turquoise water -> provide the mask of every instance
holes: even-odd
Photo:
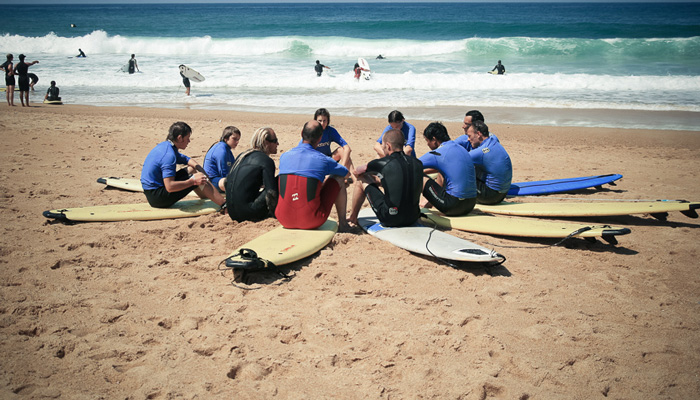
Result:
[[[409,119],[459,120],[465,109],[480,108],[494,109],[501,119],[493,122],[666,128],[700,129],[700,56],[700,3],[630,4],[436,3],[393,4],[216,4],[12,6],[19,18],[5,19],[0,31],[2,53],[23,53],[41,63],[31,68],[41,79],[38,87],[56,79],[67,102],[85,104],[158,106],[308,113],[321,106],[336,114],[383,117],[390,109],[410,110]],[[206,82],[193,83],[192,96],[186,97],[176,68],[183,62],[206,76]],[[623,112],[674,111],[685,116],[640,122],[638,117],[625,116]],[[372,68],[372,80],[355,82],[352,68],[358,57],[366,58]],[[565,118],[552,113],[527,112],[512,120],[498,109],[560,109]],[[119,70],[132,53],[136,53],[141,73],[129,76]],[[505,77],[486,74],[500,58],[507,69]],[[317,79],[312,67],[316,59],[333,68]],[[597,118],[592,110],[618,110],[620,118]],[[72,58],[80,47],[89,55],[86,59]],[[387,59],[374,60],[379,53]]]

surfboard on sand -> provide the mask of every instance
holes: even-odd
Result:
[[[494,205],[478,205],[474,208],[484,212],[496,214],[519,216],[550,217],[592,217],[615,216],[635,214],[650,214],[657,219],[665,220],[669,212],[678,211],[691,218],[698,218],[697,210],[700,206],[700,202],[694,202],[665,200],[661,201],[597,202],[568,202],[528,203],[504,202]]]
[[[329,218],[324,224],[314,230],[287,229],[281,226],[274,229],[246,243],[232,253],[225,261],[226,266],[230,268],[253,269],[285,265],[312,255],[325,247],[331,240],[337,231],[338,223]]]
[[[609,174],[605,175],[600,175],[548,180],[512,183],[507,195],[514,196],[540,195],[565,192],[596,187],[600,188],[605,184],[615,185],[614,181],[621,179],[623,176],[619,174]]]
[[[139,192],[143,192],[143,188],[140,179],[134,178],[105,177],[97,178],[97,182],[108,186],[117,188],[129,191]]]
[[[205,77],[195,70],[189,67],[184,65],[180,65],[179,68],[180,72],[187,78],[193,81],[197,82],[201,82],[205,81]]]
[[[148,203],[128,204],[122,204],[56,209],[43,212],[44,217],[65,222],[108,222],[132,220],[152,220],[182,218],[211,214],[217,212],[221,207],[210,200],[197,199],[199,200],[180,200],[172,206],[168,208],[157,208],[151,207]]]
[[[399,247],[414,253],[450,260],[473,262],[481,262],[494,263],[503,261],[504,257],[493,250],[478,245],[469,241],[448,234],[417,222],[413,225],[408,227],[383,227],[371,208],[361,209],[357,220],[364,231],[380,239],[387,241]]]
[[[358,62],[359,66],[364,70],[361,73],[360,77],[368,81],[371,77],[371,71],[370,67],[368,63],[365,59],[360,57],[359,59],[358,57]]]
[[[630,229],[605,225],[592,225],[553,221],[548,221],[530,218],[495,217],[490,215],[470,214],[463,216],[450,217],[445,216],[436,211],[423,209],[424,216],[423,220],[431,221],[442,227],[477,233],[502,236],[539,238],[565,238],[569,236],[588,238],[602,237],[607,243],[617,244],[616,236],[631,233]]]

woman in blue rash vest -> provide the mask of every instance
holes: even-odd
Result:
[[[405,143],[403,150],[406,155],[415,157],[415,140],[416,130],[414,126],[405,121],[403,114],[397,110],[393,110],[388,116],[389,125],[384,129],[380,137],[374,145],[374,149],[380,158],[389,155],[384,152],[382,144],[383,137],[386,132],[392,129],[400,130],[404,134]]]
[[[256,130],[251,139],[251,149],[239,154],[225,181],[227,211],[231,219],[240,222],[247,220],[255,221],[264,219],[274,215],[278,199],[278,184],[275,175],[275,162],[270,158],[270,154],[276,154],[279,142],[275,132],[272,128],[267,127]]]
[[[214,186],[221,192],[225,192],[225,184],[226,178],[235,162],[235,158],[232,152],[237,146],[241,137],[239,129],[234,126],[229,126],[225,128],[219,141],[211,146],[205,156],[203,164],[204,171],[208,176]]]

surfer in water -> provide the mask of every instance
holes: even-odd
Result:
[[[207,176],[202,167],[198,162],[179,152],[186,149],[190,142],[192,130],[190,126],[184,122],[179,121],[171,125],[166,141],[160,143],[148,153],[144,162],[140,179],[148,202],[154,208],[168,208],[189,194],[193,190],[200,198],[209,199],[220,206],[224,205],[225,200],[209,181]],[[185,165],[187,166],[177,171],[177,164]]]
[[[504,65],[502,65],[501,60],[498,60],[497,65],[491,70],[492,72],[497,70],[497,74],[501,75],[505,74],[506,70]]]
[[[379,157],[383,157],[387,155],[382,144],[383,137],[386,132],[392,129],[397,129],[403,133],[405,141],[404,151],[407,155],[416,157],[414,151],[416,130],[414,126],[406,122],[402,113],[397,110],[393,110],[388,116],[389,125],[385,128],[380,137],[374,145],[374,149],[377,153]]]
[[[361,77],[362,71],[368,71],[359,65],[359,63],[355,63],[354,68],[354,78],[359,81],[360,77]]]
[[[407,155],[403,151],[405,140],[402,132],[397,129],[391,129],[384,134],[384,139],[382,143],[386,156],[371,161],[355,170],[355,174],[358,178],[354,189],[350,216],[348,220],[357,226],[359,211],[366,197],[382,225],[389,227],[408,226],[416,222],[420,217],[420,210],[419,203],[423,186],[423,164],[415,158]]]
[[[287,229],[314,229],[322,225],[328,218],[335,203],[340,231],[348,229],[346,218],[347,196],[343,178],[349,173],[347,168],[314,149],[320,142],[323,132],[322,125],[316,120],[306,122],[302,131],[302,143],[280,156],[279,173],[279,198],[275,214],[278,220]]]
[[[135,58],[135,54],[131,54],[131,58],[128,62],[128,73],[130,74],[134,74],[136,70],[137,71],[140,72],[137,61]]]
[[[275,132],[272,128],[265,127],[257,129],[251,139],[251,148],[238,156],[226,179],[226,201],[228,213],[231,219],[240,222],[248,220],[255,221],[265,219],[269,217],[274,217],[278,199],[278,181],[275,175],[275,164],[270,155],[277,154],[279,142]]]
[[[218,188],[220,192],[225,192],[225,186],[226,178],[235,162],[235,158],[232,152],[237,146],[241,137],[240,130],[234,126],[229,126],[224,129],[221,137],[219,141],[213,144],[207,152],[204,159],[203,166],[204,170],[214,186]]]
[[[61,97],[59,96],[60,92],[60,89],[56,86],[56,82],[55,81],[51,81],[50,83],[50,87],[49,87],[45,96],[44,100],[53,101],[60,101]]]
[[[75,57],[79,58],[83,58],[87,56],[85,54],[79,47],[79,54],[76,56]]]
[[[322,64],[321,64],[319,60],[316,60],[316,64],[314,67],[318,77],[321,77],[323,72],[323,70],[324,68],[329,69],[331,68]]]
[[[475,168],[468,151],[450,139],[447,129],[440,122],[432,122],[425,129],[423,133],[424,138],[431,151],[420,157],[422,163],[426,173],[439,172],[437,181],[425,176],[424,181],[423,195],[428,202],[422,205],[427,208],[431,205],[447,216],[454,216],[465,215],[473,209],[476,203],[477,190],[476,189]]]
[[[190,94],[190,81],[187,77],[186,78],[182,72],[180,72],[180,76],[182,77],[183,86],[184,85],[186,89],[186,95],[189,96]],[[182,64],[178,67],[184,67],[184,65]]]
[[[34,92],[34,88],[35,84],[39,81],[39,79],[37,75],[32,73],[28,73],[28,77],[30,78],[30,90]]]
[[[477,196],[477,204],[497,204],[504,200],[511,185],[512,177],[512,163],[508,154],[496,136],[489,133],[489,128],[484,122],[478,120],[471,123],[469,127],[464,129],[472,148],[469,152],[475,167],[476,174]]]

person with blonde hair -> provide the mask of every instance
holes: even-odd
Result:
[[[256,130],[250,141],[251,149],[239,154],[225,181],[226,203],[228,213],[231,219],[240,222],[247,220],[255,221],[264,219],[274,215],[278,199],[278,186],[275,174],[275,164],[270,155],[277,153],[279,142],[275,131],[267,126]]]
[[[237,146],[241,137],[241,133],[239,129],[234,126],[227,126],[223,131],[222,135],[219,141],[213,144],[207,152],[203,164],[203,168],[214,186],[218,188],[220,192],[225,192],[225,184],[226,178],[235,162],[235,158],[232,152]]]

